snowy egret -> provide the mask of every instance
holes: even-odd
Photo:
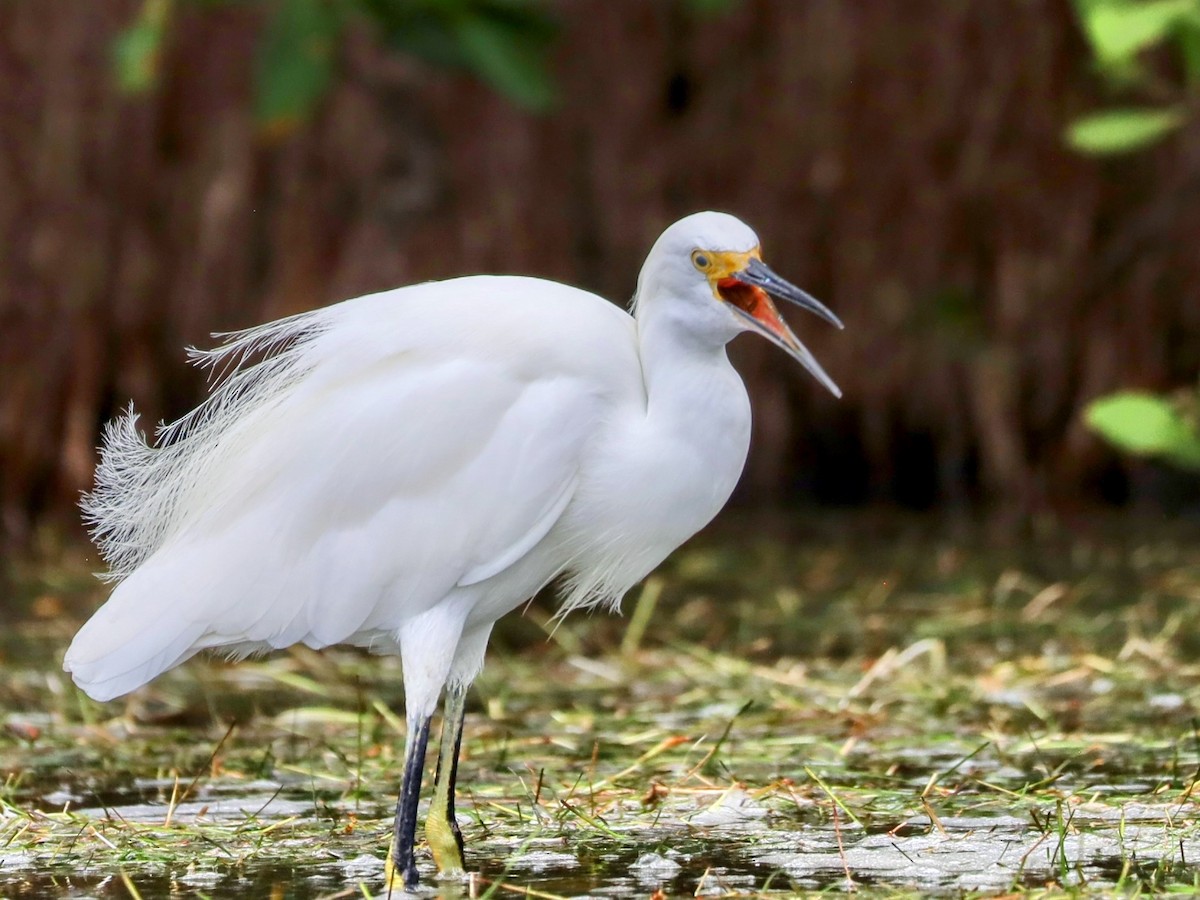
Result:
[[[439,870],[462,868],[462,840],[452,809],[466,688],[480,670],[493,623],[553,580],[562,583],[562,610],[617,605],[623,593],[714,517],[729,497],[744,466],[750,435],[750,407],[744,386],[727,359],[725,345],[741,331],[757,332],[785,350],[837,396],[837,387],[776,311],[771,296],[789,301],[841,327],[834,313],[764,265],[755,232],[731,215],[704,211],[675,222],[656,241],[640,273],[631,315],[593,294],[542,279],[475,275],[361,297],[230,335],[215,349],[190,354],[217,374],[209,398],[147,443],[132,409],[107,427],[94,491],[83,506],[116,588],[67,650],[64,667],[90,696],[103,701],[127,693],[205,649],[241,656],[300,643],[316,648],[344,642],[402,657],[407,726],[405,762],[389,859],[408,888],[417,883],[414,849],[417,810],[431,719],[442,692],[446,694],[438,772],[425,832]]]

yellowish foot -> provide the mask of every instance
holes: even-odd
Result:
[[[459,838],[450,822],[444,817],[431,810],[425,822],[425,835],[438,870],[441,873],[461,872],[465,868],[463,856],[459,843]],[[438,808],[435,802],[434,809]]]
[[[398,879],[394,864],[393,853],[394,848],[391,840],[389,837],[389,847],[385,862],[385,888],[389,894],[394,889],[402,889],[402,879]]]
[[[405,881],[404,872],[396,868],[394,857],[394,846],[390,844],[385,862],[384,897],[394,897],[407,893],[410,889]]]

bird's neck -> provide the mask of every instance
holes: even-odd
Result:
[[[742,381],[729,362],[724,341],[689,329],[679,310],[639,310],[638,323],[639,347],[647,396],[648,415],[678,430],[681,437],[695,430],[697,440],[709,439],[715,429],[730,428],[735,434],[745,430],[748,441],[749,407]]]
[[[742,472],[749,446],[751,421],[749,401],[741,379],[728,361],[724,342],[688,329],[687,323],[639,310],[638,335],[646,396],[645,417],[635,426],[636,440],[630,443],[632,457],[624,464],[629,472],[641,472],[645,484],[654,486],[649,495],[661,509],[651,531],[659,535],[669,535],[673,547],[709,522],[727,501]]]

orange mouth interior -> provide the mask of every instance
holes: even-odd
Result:
[[[724,277],[717,282],[717,291],[722,299],[742,310],[777,334],[781,333],[784,328],[783,322],[766,292],[757,286],[746,284],[732,277]]]

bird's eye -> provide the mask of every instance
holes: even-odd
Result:
[[[700,251],[697,251],[692,254],[692,261],[696,268],[701,271],[705,271],[710,267],[711,263],[709,257]]]

